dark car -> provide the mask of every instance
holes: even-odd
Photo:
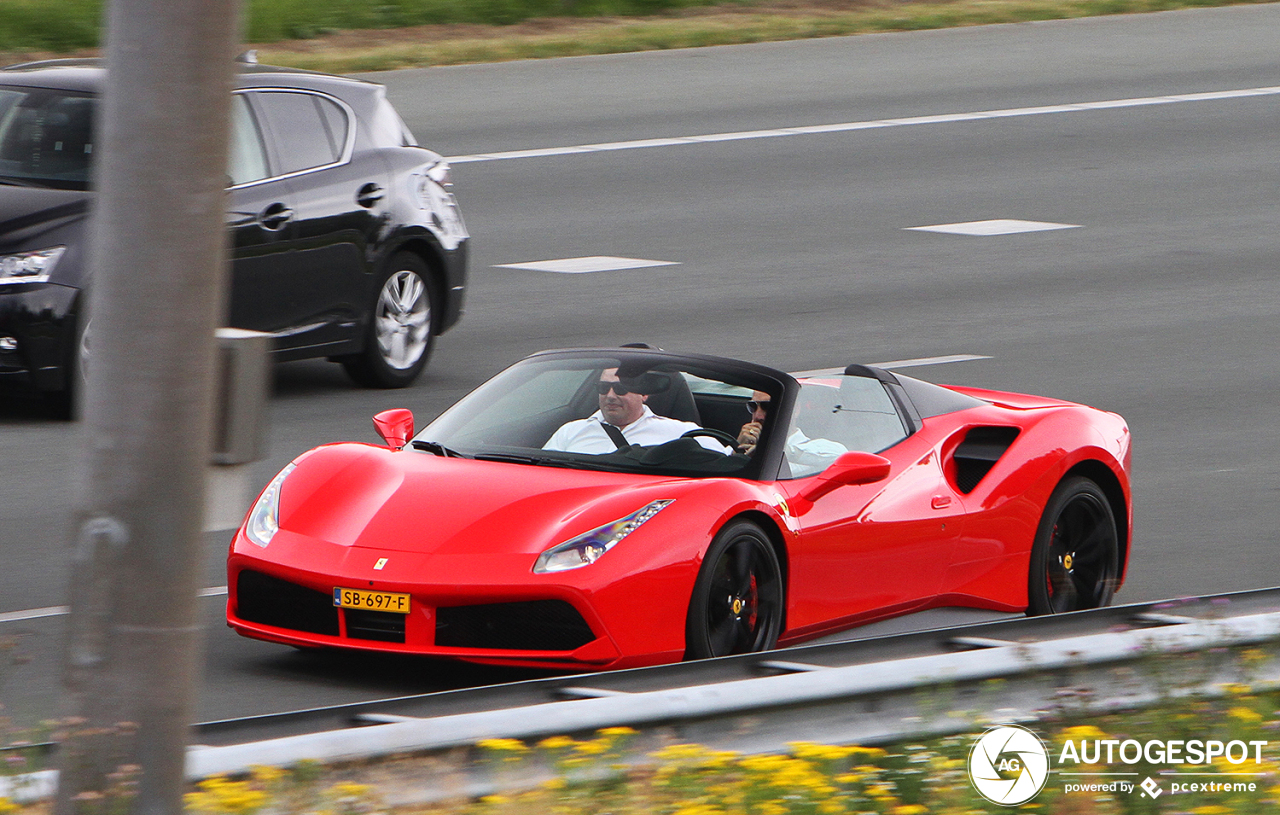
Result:
[[[453,195],[449,166],[435,153],[418,145],[378,84],[343,77],[239,62],[231,114],[227,225],[232,237],[231,292],[225,325],[273,334],[275,360],[325,357],[341,363],[356,382],[369,387],[403,387],[413,382],[426,364],[435,337],[457,323],[463,308],[469,238]],[[0,68],[0,384],[39,392],[68,405],[89,353],[85,292],[94,265],[87,252],[94,109],[106,77],[101,63],[88,60],[55,60]]]

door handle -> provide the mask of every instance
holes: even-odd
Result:
[[[292,209],[281,203],[274,203],[262,211],[258,217],[259,222],[266,230],[277,231],[283,228],[293,217],[294,213]]]
[[[943,494],[945,495],[935,495],[930,502],[933,509],[942,509],[951,505],[952,501],[951,496]]]
[[[383,197],[384,189],[375,183],[367,183],[360,188],[357,194],[356,200],[359,205],[366,208],[371,208],[379,202]]]

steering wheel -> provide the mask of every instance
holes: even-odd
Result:
[[[706,436],[717,440],[725,444],[729,447],[731,451],[737,452],[737,439],[731,435],[723,431],[712,428],[695,428],[682,434],[680,438],[694,438],[700,436]]]

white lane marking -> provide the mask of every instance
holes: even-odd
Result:
[[[71,609],[67,606],[55,606],[42,608],[0,613],[0,624],[21,621],[68,615]],[[228,592],[227,586],[202,588],[196,595],[202,598],[206,597],[225,596]]]
[[[875,366],[887,369],[893,369],[924,366],[989,359],[994,358],[986,355],[962,354],[910,359],[885,362]]]
[[[37,619],[56,616],[60,616],[69,613],[69,607],[63,606],[57,606],[55,607],[50,607],[3,613],[0,613],[0,623]]]
[[[576,154],[745,140],[921,125],[943,124],[977,120],[1143,107],[1148,106],[1237,99],[1263,96],[1280,95],[1280,86],[1073,103],[1047,106],[1027,107],[853,122],[665,138],[658,138],[550,148],[530,149],[448,157],[446,161],[453,164],[572,155]]]
[[[1081,228],[1081,225],[1009,219],[993,219],[980,221],[912,227],[903,228],[909,230],[954,234],[972,236],[992,236],[1044,231]]]
[[[993,359],[989,356],[969,354],[955,354],[942,356],[901,360],[873,364],[872,367],[888,369],[934,365],[986,359]],[[844,367],[837,367],[792,373],[793,378],[801,378],[820,377],[841,375],[845,369]]]
[[[496,268],[510,268],[570,274],[576,274],[675,265],[681,265],[677,262],[605,256],[590,256],[584,257],[496,265]]]

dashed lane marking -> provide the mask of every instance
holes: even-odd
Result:
[[[583,257],[504,264],[498,264],[495,268],[509,268],[569,274],[580,274],[604,271],[611,271],[676,265],[680,262],[604,256]]]
[[[1081,225],[1009,219],[996,219],[979,221],[904,228],[909,230],[944,233],[971,236],[996,236],[1030,232],[1034,232],[1080,228]]]

